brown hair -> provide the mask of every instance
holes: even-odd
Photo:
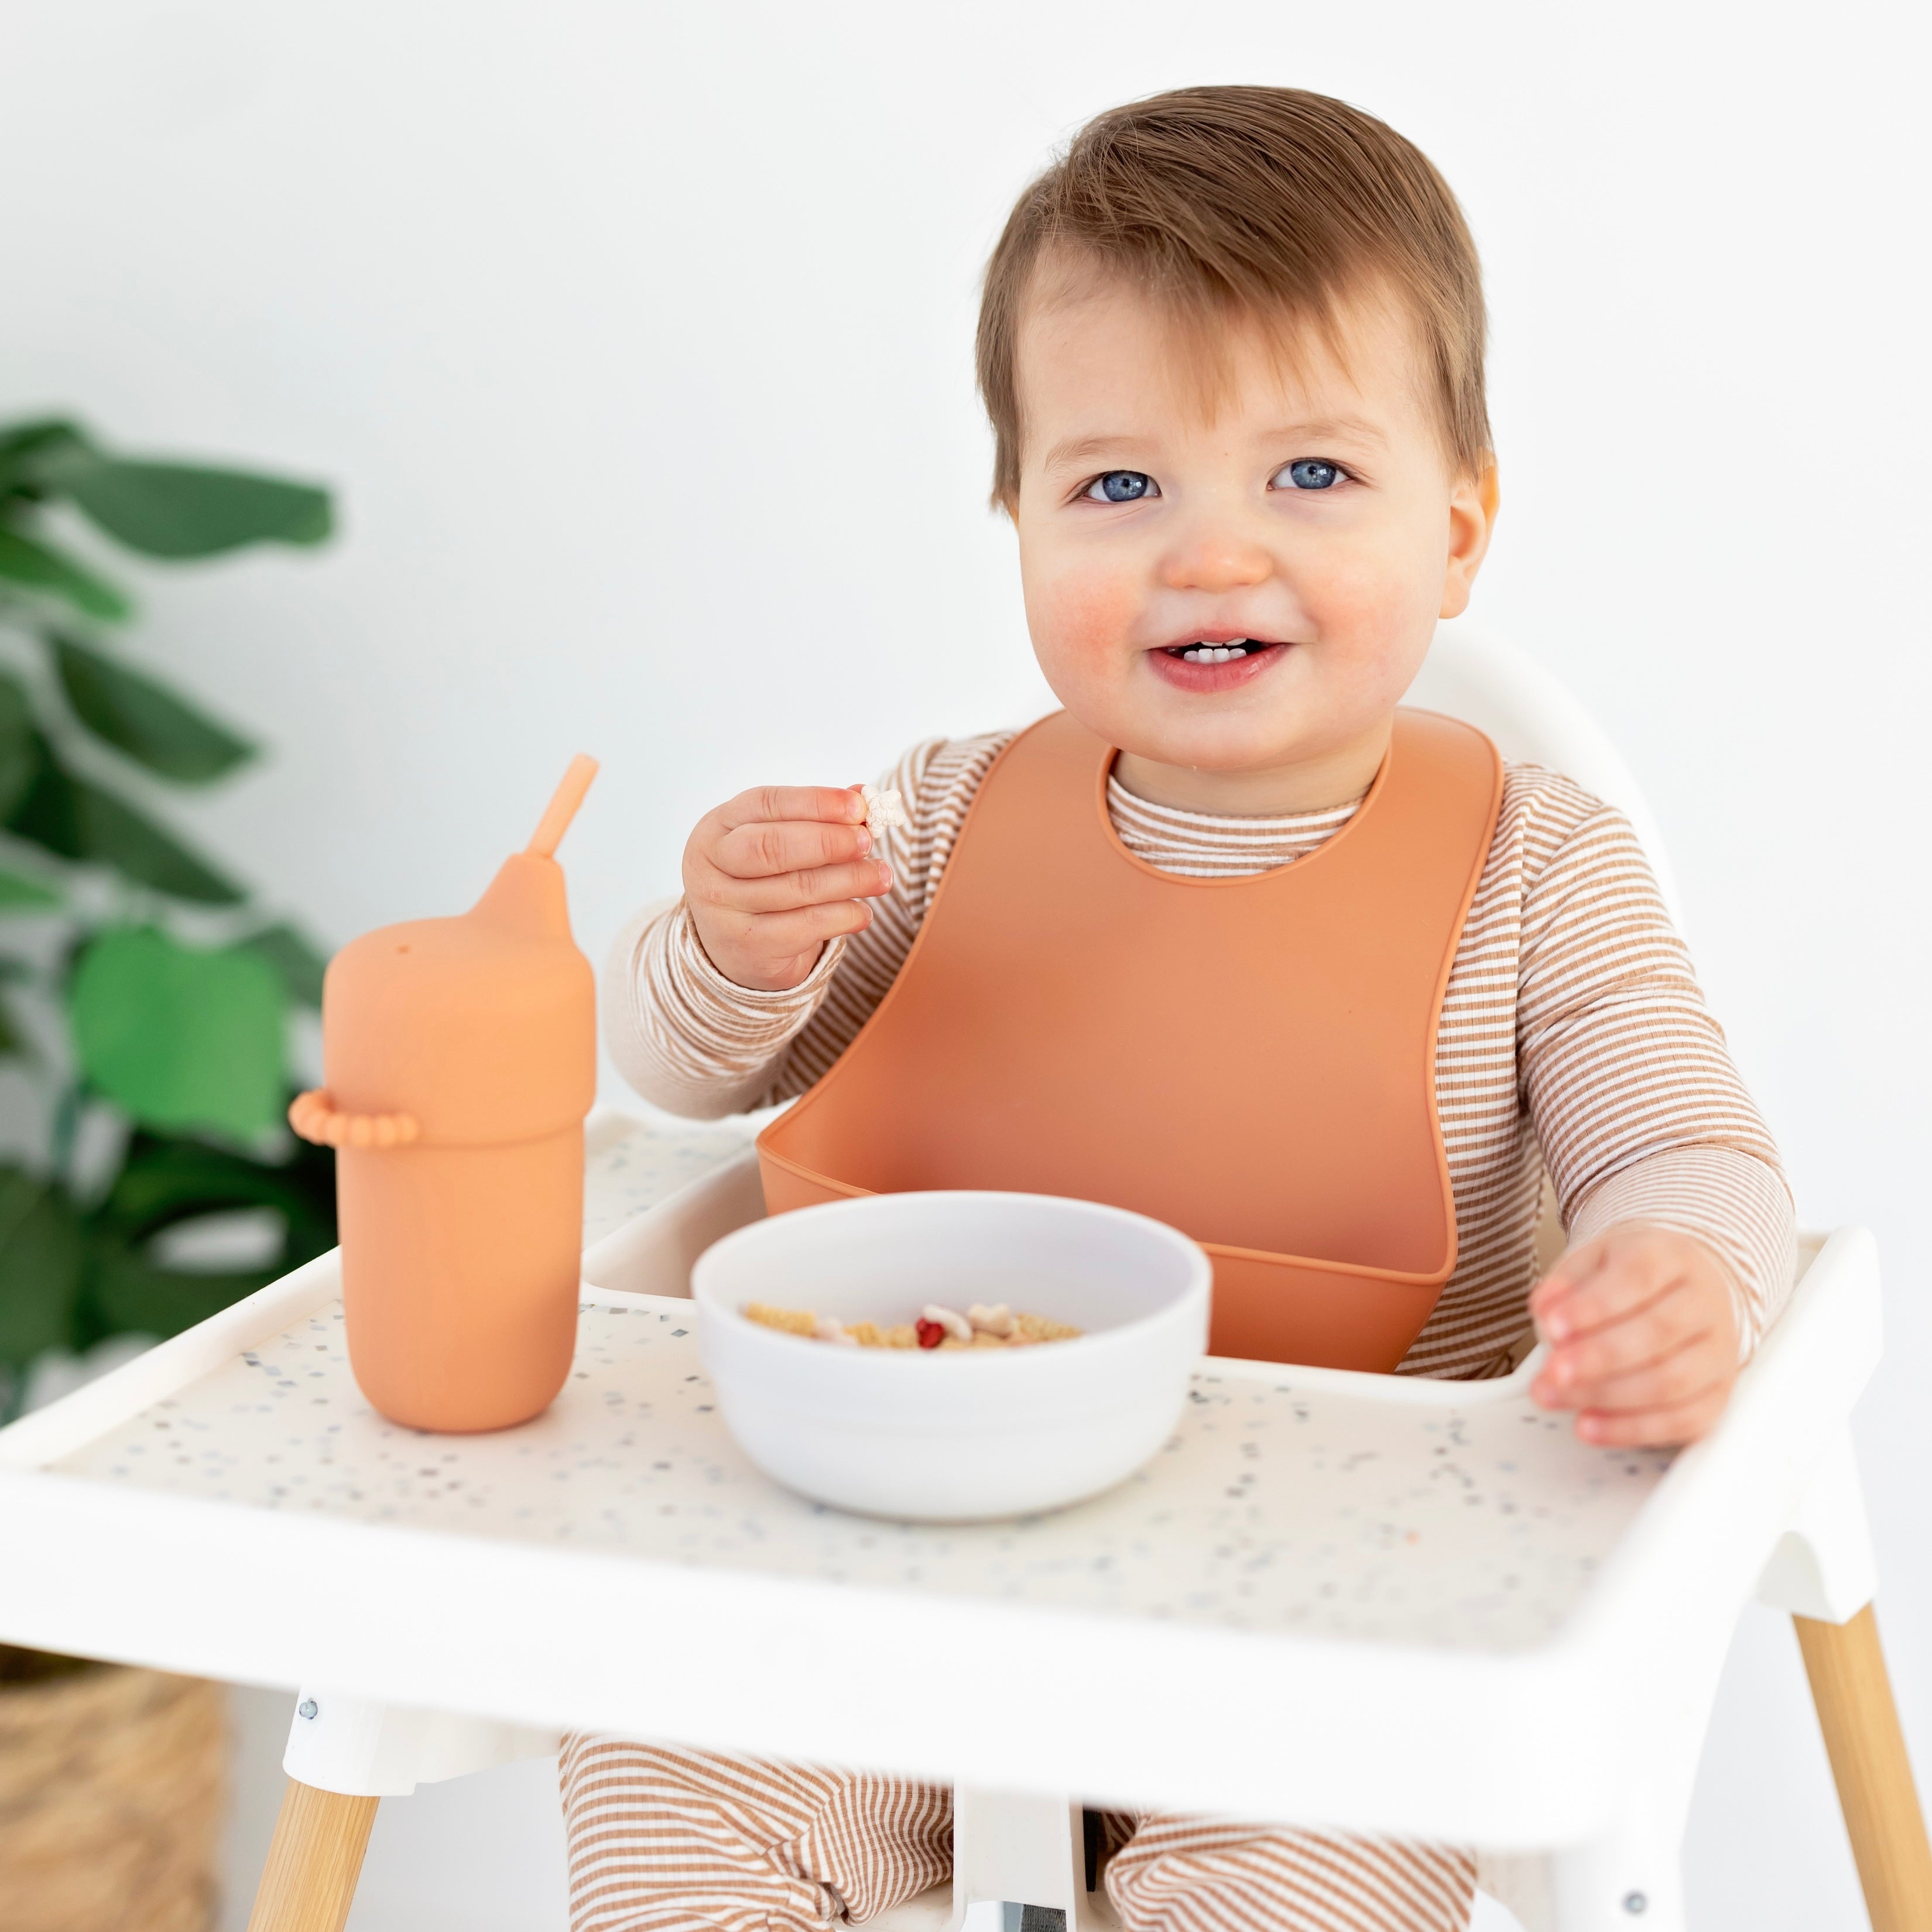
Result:
[[[1019,493],[1022,420],[1016,358],[1018,329],[1038,268],[1048,255],[1132,280],[1196,329],[1247,315],[1270,322],[1314,324],[1333,342],[1340,304],[1380,282],[1411,310],[1430,362],[1446,448],[1459,470],[1480,470],[1491,449],[1484,383],[1485,318],[1477,251],[1453,193],[1420,150],[1379,120],[1334,98],[1302,91],[1252,86],[1180,89],[1105,112],[1082,129],[1065,153],[1022,193],[991,256],[986,275],[976,350],[979,384],[996,436],[993,502],[1010,509]]]

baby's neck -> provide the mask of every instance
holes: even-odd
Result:
[[[1165,764],[1123,750],[1116,760],[1113,776],[1126,791],[1150,803],[1211,816],[1280,817],[1328,809],[1359,799],[1372,782],[1386,753],[1392,721],[1360,740],[1308,759],[1258,769],[1223,771]]]

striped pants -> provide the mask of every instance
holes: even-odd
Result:
[[[952,1797],[947,1788],[900,1778],[576,1734],[566,1740],[560,1767],[568,1839],[572,1932],[809,1932],[868,1918],[948,1878],[951,1865]],[[1293,1829],[1259,1821],[1108,1814],[1105,1889],[1127,1932],[1466,1932],[1475,1892],[1473,1856],[1449,1847]]]

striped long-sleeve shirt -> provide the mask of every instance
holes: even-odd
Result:
[[[1402,1372],[1467,1378],[1503,1372],[1518,1355],[1526,1331],[1541,1181],[1546,1171],[1573,1242],[1634,1220],[1669,1226],[1702,1238],[1728,1266],[1747,1352],[1775,1313],[1792,1277],[1792,1208],[1768,1132],[1740,1082],[1629,822],[1568,779],[1531,765],[1508,767],[1499,820],[1454,959],[1438,1027],[1436,1094],[1454,1190],[1459,1241],[1456,1270]],[[620,934],[604,977],[605,1034],[620,1070],[646,1098],[674,1112],[710,1118],[792,1098],[816,1082],[853,1039],[903,965],[980,782],[1012,732],[916,745],[880,782],[902,793],[910,824],[880,842],[895,881],[863,932],[830,944],[804,982],[786,992],[749,991],[725,979],[707,959],[682,902],[647,910]],[[1176,873],[1232,876],[1292,863],[1347,823],[1358,804],[1279,818],[1217,818],[1151,804],[1110,781],[1109,808],[1123,843],[1152,865]]]

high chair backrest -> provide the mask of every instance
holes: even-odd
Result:
[[[1673,922],[1682,929],[1682,910],[1673,873],[1659,826],[1632,772],[1609,738],[1576,698],[1546,668],[1518,650],[1460,620],[1439,624],[1428,658],[1406,696],[1408,703],[1448,713],[1474,724],[1494,740],[1506,760],[1537,764],[1563,774],[1626,814],[1645,849]]]

